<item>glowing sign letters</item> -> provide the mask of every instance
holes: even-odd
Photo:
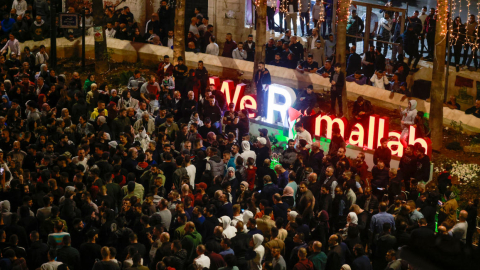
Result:
[[[325,129],[325,138],[332,139],[332,130],[335,125],[340,129],[341,136],[345,138],[347,128],[351,128],[350,137],[345,141],[349,144],[354,145],[372,150],[378,147],[382,138],[395,138],[387,143],[393,155],[402,157],[404,152],[404,146],[400,141],[401,132],[397,131],[389,131],[389,118],[376,115],[369,116],[368,121],[368,126],[364,126],[359,122],[350,127],[346,118],[336,118],[331,115],[321,114],[314,119],[313,130],[308,131],[318,137],[322,136]],[[292,88],[276,84],[269,85],[267,101],[268,106],[266,123],[274,124],[274,112],[276,111],[281,115],[283,126],[290,128],[299,114],[292,115],[292,110],[297,111],[291,108],[296,99],[296,95]],[[257,104],[256,95],[245,95],[246,85],[242,83],[235,87],[233,80],[226,80],[221,83],[219,77],[209,77],[209,83],[215,85],[216,89],[220,89],[225,95],[227,103],[235,103],[237,110],[250,109],[248,117],[253,119],[256,113],[251,112],[257,110],[258,106],[263,106],[266,104]],[[412,145],[419,144],[425,148],[425,154],[431,157],[431,142],[429,138],[415,138],[415,127],[410,126],[409,131],[408,144]],[[286,101],[280,103],[280,97]]]
[[[266,122],[273,124],[275,120],[274,117],[274,112],[276,111],[280,113],[282,119],[282,123],[288,124],[287,114],[288,110],[293,104],[296,99],[296,95],[292,88],[276,84],[269,85],[267,104],[268,103],[267,117]],[[275,95],[283,96],[286,101],[282,104],[279,102],[280,98],[276,98]],[[260,104],[261,107],[264,104]]]

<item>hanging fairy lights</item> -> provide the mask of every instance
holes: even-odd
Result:
[[[452,10],[450,11],[450,15],[451,25],[449,29],[450,30],[449,37],[449,47],[453,45],[456,45],[457,40],[458,40],[459,25],[458,23],[457,30],[457,34],[455,35],[453,31],[454,30],[455,22],[456,5],[456,1],[453,1],[452,4]],[[460,2],[461,4],[461,1]]]
[[[320,10],[319,15],[319,21],[324,22],[325,20],[325,2],[323,2],[322,1]]]
[[[439,9],[440,5],[438,2],[437,7],[437,12],[438,10],[437,16],[437,20],[438,20],[443,23],[441,23],[442,28],[440,34],[441,32],[441,36],[445,36],[447,35],[448,27],[447,27],[449,15],[448,17],[448,0],[444,0],[444,10],[442,11]]]

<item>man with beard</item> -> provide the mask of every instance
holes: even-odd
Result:
[[[291,165],[294,163],[297,158],[297,152],[295,148],[295,141],[291,139],[288,142],[288,146],[286,150],[283,151],[281,156],[279,160],[280,164],[284,167],[282,168],[290,169]]]
[[[303,209],[303,211],[300,215],[304,218],[304,222],[305,221],[311,220],[309,219],[313,217],[313,210],[315,203],[314,195],[313,194],[307,187],[307,183],[308,182],[305,181],[301,182],[298,188],[297,197],[295,201],[297,202],[297,209]]]
[[[195,70],[195,75],[200,82],[201,84],[201,89],[199,90],[202,92],[197,94],[197,95],[201,94],[203,95],[208,83],[208,72],[204,65],[203,61],[199,60],[201,61],[198,61],[198,66]],[[198,96],[196,97],[198,100]]]
[[[205,119],[209,118],[213,126],[218,130],[216,134],[217,134],[221,133],[222,129],[222,127],[220,123],[222,113],[220,107],[216,104],[215,103],[215,98],[211,97],[209,100],[209,104],[208,105],[204,107],[204,115]],[[207,138],[207,136],[203,136],[201,132],[202,138]],[[205,125],[207,124],[205,120]]]
[[[410,145],[408,145],[405,149],[404,154],[401,159],[400,162],[399,167],[401,175],[405,183],[405,188],[410,191],[410,180],[414,177],[415,173],[416,161],[416,157],[413,152],[414,146]]]
[[[334,175],[334,167],[332,166],[328,166],[325,171],[325,174],[321,178],[322,186],[329,190],[332,195],[333,198],[334,196],[334,191],[338,184],[338,183]]]
[[[174,70],[174,68],[172,64],[170,62],[169,56],[167,55],[165,55],[163,59],[163,62],[160,63],[156,73],[158,77],[158,78],[162,79],[167,75],[172,75]]]
[[[159,21],[161,26],[162,26],[166,29],[170,29],[171,27],[170,23],[171,19],[171,11],[169,5],[167,5],[167,1],[163,0],[161,1],[161,5],[157,12],[160,19]]]
[[[189,91],[188,94],[188,99],[183,101],[181,104],[181,110],[183,117],[181,120],[182,123],[188,123],[193,112],[197,111],[197,103],[194,99],[194,93],[193,91]]]
[[[10,55],[10,59],[7,60],[5,65],[6,65],[8,71],[9,77],[13,80],[15,74],[17,74],[22,65],[21,66],[21,62],[17,59],[17,54],[14,52],[13,51]]]
[[[174,67],[173,74],[173,75],[175,79],[176,90],[180,91],[181,93],[184,92],[188,75],[188,68],[185,64],[184,66],[184,61],[183,57],[178,57],[177,62],[178,60],[178,64]]]
[[[68,90],[72,91],[77,90],[83,89],[82,83],[80,79],[79,73],[78,72],[74,72],[72,76],[72,78],[68,85]]]
[[[167,34],[167,36],[162,39],[162,45],[167,47],[171,49],[172,47],[173,49],[173,43],[174,35],[173,31],[169,30]]]
[[[416,155],[417,159],[416,160],[416,164],[415,179],[420,182],[421,181],[428,182],[430,177],[430,161],[429,157],[425,154],[425,148],[424,148],[420,146],[416,151],[415,155]]]
[[[350,162],[346,156],[345,154],[346,152],[346,148],[344,147],[340,147],[338,150],[336,155],[332,156],[332,162],[335,166],[338,162],[340,162],[344,163],[346,170],[349,170],[350,168]]]
[[[18,16],[17,19],[17,21],[13,24],[12,29],[12,33],[17,37],[18,41],[23,43],[24,41],[28,39],[29,35],[29,28],[27,22],[24,21],[22,17],[23,16]]]
[[[375,150],[373,161],[376,166],[379,160],[383,160],[384,163],[387,168],[390,168],[391,155],[391,151],[388,147],[387,145],[388,141],[388,138],[385,138],[385,137],[381,139],[380,140],[381,145]]]
[[[335,196],[332,203],[332,211],[330,217],[330,223],[332,227],[333,225],[333,231],[337,231],[340,229],[344,228],[346,224],[346,218],[349,211],[350,205],[350,204],[345,195],[343,189],[339,186],[338,185],[335,189]]]
[[[258,114],[257,120],[260,120],[261,117],[266,118],[268,109],[266,100],[268,99],[268,88],[271,83],[271,77],[268,69],[265,68],[265,63],[261,61],[258,65],[258,70],[256,74],[255,75],[255,80],[257,95],[258,104],[262,104],[260,107]]]
[[[15,160],[19,162],[21,168],[24,159],[27,154],[23,151],[20,148],[21,145],[19,141],[15,141],[13,144],[13,150],[8,153],[14,155],[12,156],[13,160]]]
[[[123,109],[120,109],[118,116],[115,118],[112,124],[112,132],[111,137],[112,135],[112,140],[116,140],[120,133],[124,131],[126,126],[131,125],[130,120],[130,119],[126,117],[127,115],[126,109],[125,108],[121,108]]]
[[[45,38],[48,34],[48,29],[46,24],[44,20],[42,20],[41,16],[36,16],[36,20],[35,21],[30,28],[30,34],[34,41],[40,41],[45,39]]]
[[[250,34],[248,37],[247,41],[245,41],[244,46],[244,48],[247,53],[247,61],[254,61],[255,51],[255,43],[253,40],[253,35]]]

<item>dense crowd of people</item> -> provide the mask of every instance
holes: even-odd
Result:
[[[69,78],[47,67],[48,56],[43,45],[35,55],[28,47],[20,52],[18,33],[12,31],[1,54],[10,51],[9,57],[0,56],[2,100],[0,104],[0,270],[32,269],[51,270],[108,269],[165,270],[217,269],[226,270],[254,269],[297,270],[407,270],[410,264],[398,255],[406,246],[425,259],[434,258],[444,266],[460,270],[459,263],[470,259],[477,215],[478,201],[458,202],[452,184],[449,165],[438,177],[438,181],[430,181],[430,159],[421,145],[407,145],[409,126],[416,125],[416,138],[429,135],[421,113],[417,112],[415,100],[410,100],[401,114],[402,136],[405,152],[395,168],[386,137],[374,152],[371,173],[365,159],[369,153],[361,152],[355,157],[348,157],[345,140],[337,127],[333,127],[333,136],[327,151],[311,134],[311,113],[318,104],[312,86],[299,92],[294,108],[308,113],[295,124],[296,137],[287,142],[283,151],[275,150],[268,129],[250,131],[250,114],[255,112],[260,119],[266,116],[267,106],[260,106],[258,111],[238,110],[236,104],[227,102],[224,94],[208,81],[208,72],[200,60],[196,69],[188,69],[181,56],[175,66],[166,55],[153,76],[146,78],[136,70],[123,91],[112,89],[108,82],[98,83],[93,73],[83,81],[77,71]],[[307,52],[287,30],[288,43],[269,41],[266,56],[281,62],[284,54],[272,54],[270,45],[283,48],[289,58],[306,53],[306,60],[291,66],[302,72],[319,72],[332,82],[332,113],[341,100],[339,93],[344,76],[358,82],[367,81],[355,67],[343,74],[331,55],[334,45],[323,51],[317,29],[313,29]],[[156,42],[170,46],[171,31],[161,38],[155,34],[159,26],[174,25],[167,2],[162,0],[158,18],[155,13],[145,29]],[[360,96],[352,107],[353,123],[365,123],[374,110],[369,101]],[[107,24],[132,28],[133,16],[125,7],[118,18],[107,8]],[[272,79],[262,61],[254,78],[257,88],[267,91]],[[249,41],[237,46],[227,34],[227,43],[233,56],[248,59],[251,55]],[[370,66],[376,77],[369,80],[379,86],[386,84],[375,59],[355,59]],[[393,85],[402,90],[407,64],[401,61]],[[22,15],[27,17],[33,9],[23,0],[15,0],[16,13],[25,5]],[[199,45],[200,50],[218,51],[218,46],[209,46],[216,40],[210,35],[208,46]],[[49,15],[36,0],[34,14],[40,17]],[[325,62],[322,68],[314,65],[319,54]],[[257,95],[258,104],[263,104],[267,95]],[[371,55],[382,55],[379,48],[371,48]],[[209,30],[208,18],[202,16],[203,25]],[[332,34],[325,44],[334,43]]]

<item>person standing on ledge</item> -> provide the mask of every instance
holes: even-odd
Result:
[[[257,92],[257,96],[258,112],[256,120],[264,119],[267,117],[268,105],[265,101],[268,100],[268,89],[271,83],[271,77],[269,71],[265,67],[265,63],[261,61],[258,65],[258,70],[255,76],[255,81]]]

